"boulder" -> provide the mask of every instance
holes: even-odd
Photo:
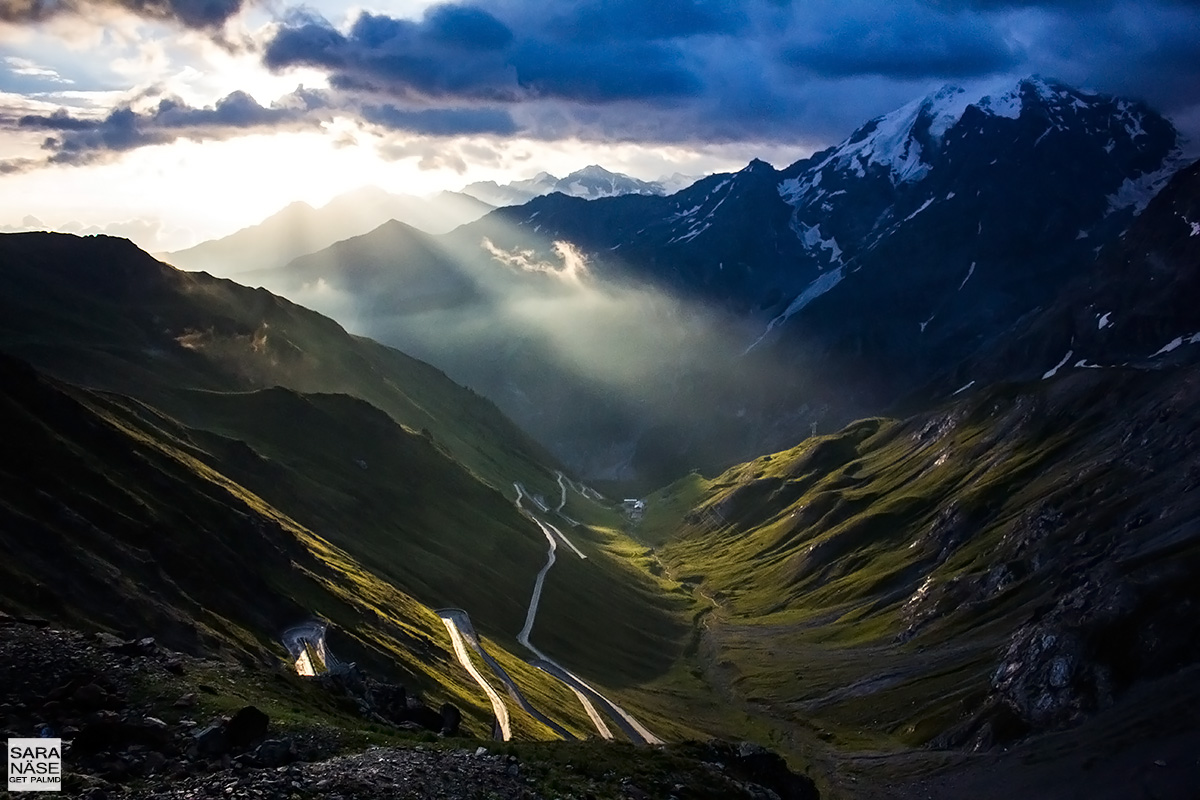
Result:
[[[444,736],[458,736],[462,717],[461,712],[453,705],[449,703],[444,703],[441,708],[441,726],[440,733]]]
[[[217,723],[204,728],[196,732],[193,736],[198,755],[208,758],[219,756],[227,752],[230,746],[230,740],[224,723]]]
[[[261,743],[254,752],[255,759],[264,767],[279,767],[291,762],[294,758],[293,742],[289,739],[268,739]]]
[[[266,735],[269,724],[269,718],[267,714],[253,706],[246,706],[239,710],[229,721],[226,725],[226,734],[231,745],[236,748],[245,748]]]

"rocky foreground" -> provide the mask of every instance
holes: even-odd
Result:
[[[780,757],[750,743],[689,743],[654,749],[601,743],[497,743],[424,729],[411,722],[390,723],[376,710],[345,694],[345,686],[300,679],[280,667],[232,664],[178,654],[147,638],[126,641],[113,636],[54,629],[44,621],[0,616],[0,716],[4,737],[55,737],[64,741],[64,792],[45,797],[124,798],[415,798],[515,800],[550,798],[694,798],[817,799],[813,781],[790,772]],[[428,716],[417,701],[409,700],[415,717]],[[39,796],[21,792],[14,800]]]

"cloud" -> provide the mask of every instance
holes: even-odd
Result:
[[[42,162],[35,159],[23,158],[11,158],[0,160],[0,175],[17,174],[30,171],[42,166]]]
[[[309,70],[299,81],[327,80],[320,109],[296,100],[264,106],[237,92],[205,108],[182,104],[122,114],[125,104],[137,108],[148,99],[127,100],[104,120],[39,110],[23,129],[46,131],[51,157],[72,162],[184,138],[219,138],[344,118],[385,139],[378,151],[387,158],[417,157],[428,168],[466,169],[472,158],[462,150],[415,153],[404,133],[446,143],[457,137],[700,146],[726,143],[805,150],[833,143],[867,120],[946,84],[1037,73],[1095,90],[1138,97],[1184,121],[1200,119],[1200,0],[895,0],[889,4],[870,0],[748,0],[739,4],[714,0],[564,0],[550,4],[524,0],[432,4],[413,19],[376,12],[363,12],[339,27],[310,10],[291,10],[253,37],[273,82],[291,69]],[[183,0],[118,0],[154,16],[184,14]],[[15,68],[36,70],[47,60],[68,79],[79,76],[46,54],[22,53],[34,59]],[[217,0],[217,8],[233,8],[246,0]],[[29,163],[12,161],[5,170],[28,169]],[[186,35],[194,43],[217,31]],[[263,84],[245,85],[261,97]]]
[[[426,17],[425,24],[429,38],[446,46],[471,51],[502,50],[514,40],[513,32],[503,23],[489,13],[476,7],[459,5],[442,5],[431,8]]]
[[[513,51],[510,63],[516,71],[518,83],[526,97],[562,99],[597,105],[618,101],[670,101],[702,94],[702,80],[684,65],[682,55],[672,47],[653,42],[619,42],[601,46],[589,46],[533,40],[522,44]]]
[[[430,7],[419,22],[363,12],[345,35],[320,18],[302,17],[281,29],[267,45],[264,56],[265,64],[276,71],[299,65],[328,69],[332,86],[343,90],[376,92],[410,100],[513,103],[546,98],[589,104],[626,100],[659,99],[697,94],[701,81],[683,63],[682,54],[672,45],[651,41],[612,41],[585,43],[545,35],[535,28],[518,35],[497,17],[477,7],[446,4]]]
[[[1020,68],[1021,47],[980,13],[936,9],[919,0],[901,0],[894,4],[822,0],[804,5],[758,1],[733,4],[693,0],[572,2],[549,8],[524,0],[510,0],[488,7],[454,4],[433,5],[414,21],[365,11],[344,31],[311,14],[297,14],[276,32],[264,49],[264,63],[275,72],[302,66],[324,70],[334,91],[357,101],[369,123],[417,133],[519,135],[547,140],[641,141],[657,143],[756,141],[802,143],[848,133],[850,127],[946,82]],[[859,78],[874,78],[885,90],[855,84]]]
[[[1145,100],[1157,110],[1185,123],[1200,101],[1200,1],[1164,0],[1156,3],[1112,2],[1084,11],[1064,3],[1045,3],[1023,11],[1010,12],[1014,31],[1025,43],[1024,70],[1053,76],[1073,84],[1109,93]],[[1194,136],[1200,133],[1193,124],[1189,132]]]
[[[479,10],[474,16],[473,26],[452,23],[434,6],[420,22],[416,22],[363,12],[345,36],[323,20],[311,19],[281,29],[265,48],[264,62],[274,70],[301,65],[329,69],[331,86],[343,89],[376,91],[400,98],[455,99],[461,101],[515,99],[518,93],[514,72],[506,61],[506,45],[496,46],[503,38],[501,30],[512,36],[500,21]],[[485,32],[490,25],[495,27],[490,35]]]
[[[515,271],[551,275],[567,283],[578,284],[588,275],[587,261],[583,253],[568,241],[553,241],[552,250],[559,263],[538,258],[538,254],[534,250],[518,248],[505,250],[495,245],[490,239],[485,237],[481,241],[481,248],[485,251],[497,262]]]
[[[785,62],[820,76],[837,78],[864,75],[898,79],[958,79],[988,75],[1017,67],[1023,55],[979,14],[945,14],[935,11],[897,4],[860,9],[858,13],[825,15],[806,31],[806,40],[783,49]]]
[[[547,27],[552,32],[574,42],[587,42],[636,39],[641,40],[662,40],[707,35],[733,35],[741,32],[749,25],[746,13],[735,4],[686,0],[657,0],[651,3],[640,0],[590,0],[566,11],[552,11]]]
[[[389,129],[436,136],[491,134],[498,135],[510,135],[518,132],[518,127],[507,110],[486,108],[470,109],[449,108],[415,109],[398,108],[391,104],[367,105],[362,107],[362,117],[365,121]]]
[[[29,114],[21,117],[18,122],[21,127],[63,131],[68,130],[94,130],[98,124],[95,120],[72,117],[66,108],[58,108],[48,115]]]
[[[54,69],[37,63],[27,58],[12,56],[8,56],[3,59],[12,74],[23,77],[34,78],[55,83],[66,84],[73,84],[73,80],[65,78]]]
[[[218,28],[242,8],[242,0],[0,0],[0,21],[21,24],[38,23],[57,16],[74,15],[84,17],[94,15],[97,10],[108,8],[122,9],[136,15],[149,18],[174,21],[189,28],[208,29]]]
[[[101,120],[74,116],[64,108],[49,114],[28,114],[18,118],[15,127],[19,129],[52,132],[43,142],[42,149],[49,152],[47,163],[70,164],[88,164],[140,147],[168,143],[179,139],[220,140],[246,132],[317,126],[328,106],[322,94],[301,88],[266,108],[243,92],[233,92],[209,107],[195,108],[173,98],[162,99],[153,111],[138,112],[127,106],[112,111]]]

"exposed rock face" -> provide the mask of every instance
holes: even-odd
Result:
[[[1121,578],[1110,569],[1100,570],[1077,588],[1063,595],[1044,618],[1018,629],[992,679],[994,693],[1031,727],[1046,728],[1075,722],[1085,713],[1112,704],[1114,694],[1135,680],[1155,677],[1200,659],[1200,620],[1195,612],[1200,608],[1200,589],[1191,577],[1197,564],[1184,560]]]

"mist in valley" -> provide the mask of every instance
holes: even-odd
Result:
[[[433,237],[397,222],[279,269],[254,275],[268,288],[335,318],[352,332],[380,340],[439,367],[452,378],[491,399],[571,469],[593,480],[618,481],[649,489],[696,469],[708,472],[771,447],[790,446],[812,430],[810,420],[824,412],[793,361],[784,364],[771,348],[746,348],[762,335],[766,319],[737,317],[711,305],[670,294],[633,277],[617,257],[586,254],[565,240],[533,236],[494,216],[445,236]]]

